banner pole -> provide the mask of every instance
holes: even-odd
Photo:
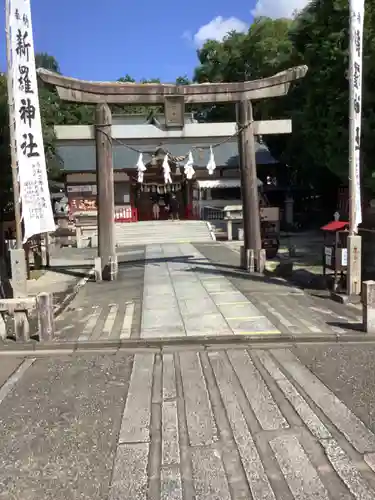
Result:
[[[349,297],[358,297],[361,292],[361,264],[362,259],[361,236],[358,235],[358,226],[362,221],[361,195],[360,164],[361,122],[362,80],[362,47],[364,11],[364,0],[349,0],[349,233],[347,247],[347,293]]]
[[[7,84],[8,98],[9,120],[10,138],[11,162],[14,203],[14,208],[16,227],[16,243],[18,249],[22,248],[22,238],[21,215],[20,198],[18,178],[15,139],[15,112],[13,94],[13,79],[12,64],[11,45],[10,22],[10,0],[5,0],[6,30],[6,42],[7,64]]]
[[[17,156],[15,140],[15,112],[13,90],[13,79],[12,56],[10,22],[10,0],[5,0],[6,32],[7,73],[7,81],[9,120],[11,163],[13,190],[14,206],[14,210],[16,230],[16,250],[10,249],[12,282],[14,297],[22,297],[27,295],[27,274],[25,254],[23,247],[21,216],[20,191],[19,188],[17,162]]]

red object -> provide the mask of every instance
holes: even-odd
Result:
[[[325,231],[329,231],[332,232],[342,230],[349,226],[349,222],[345,221],[333,221],[321,227],[321,230]]]
[[[138,212],[136,208],[127,207],[127,208],[116,209],[115,212],[115,222],[118,223],[122,223],[137,222],[138,220]]]
[[[186,207],[185,214],[185,218],[188,220],[199,220],[199,211],[196,207],[195,210],[192,204],[190,204]]]

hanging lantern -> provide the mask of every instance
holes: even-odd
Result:
[[[210,154],[208,164],[207,163],[207,168],[209,175],[212,175],[215,169],[216,169],[216,165],[212,146],[210,146]]]
[[[181,171],[179,163],[177,163],[175,173],[176,176],[180,176],[181,175]]]

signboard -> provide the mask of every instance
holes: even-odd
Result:
[[[354,159],[355,165],[355,170],[354,189],[352,194],[355,200],[355,219],[352,221],[355,233],[357,232],[358,226],[362,221],[361,193],[360,184],[360,154],[361,132],[362,85],[362,62],[363,40],[364,4],[364,0],[350,0],[349,4],[350,10],[350,66],[349,70],[350,80],[350,109],[349,111],[350,121],[349,125],[351,138],[349,155]]]
[[[97,201],[96,197],[78,198],[70,198],[69,196],[69,205],[71,214],[74,214],[76,212],[93,212],[97,211]]]
[[[328,266],[332,266],[333,263],[332,258],[333,254],[333,250],[332,247],[325,246],[324,248],[325,260],[325,265]]]
[[[19,180],[22,216],[24,224],[24,242],[34,235],[54,231],[55,226],[49,190],[43,141],[38,92],[31,18],[30,0],[11,0],[9,12],[10,41],[11,51],[11,66],[9,70],[13,78],[12,84],[14,104],[15,136],[15,146]]]
[[[341,251],[341,264],[343,267],[347,267],[348,265],[348,257],[347,259],[348,253],[347,248],[343,248]]]
[[[85,184],[83,185],[69,185],[67,188],[67,192],[70,193],[85,193],[93,195],[97,195],[97,186],[95,185],[91,185]]]

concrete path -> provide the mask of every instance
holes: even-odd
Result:
[[[244,349],[171,351],[163,355],[150,349],[132,354],[124,352],[113,355],[94,355],[16,360],[1,365],[0,378],[0,449],[0,499],[44,500],[147,500],[334,500],[373,500],[375,496],[375,421],[371,419],[375,387],[374,346],[313,347],[289,349],[251,350]],[[303,358],[318,366],[306,368]],[[339,382],[331,378],[335,370]]]
[[[60,315],[56,322],[57,333],[56,340],[61,341],[70,340],[88,341],[128,339],[138,337],[140,332],[144,268],[144,247],[137,247],[130,252],[122,255],[119,270],[118,280],[113,282],[105,282],[99,283],[89,282],[82,288],[66,310]]]
[[[57,321],[58,340],[98,341],[136,339],[156,339],[213,337],[253,335],[306,335],[340,335],[359,333],[361,318],[359,312],[314,297],[280,279],[268,279],[262,276],[250,276],[239,269],[239,256],[225,245],[216,243],[199,245],[185,244],[150,245],[133,249],[124,256],[119,268],[119,276],[117,282],[88,283]]]
[[[146,263],[145,267],[141,333],[142,338],[210,335],[214,336],[236,334],[265,334],[280,333],[268,319],[224,276],[190,243],[171,245],[156,245],[148,246],[146,250]],[[205,269],[197,269],[197,262],[205,264]]]

